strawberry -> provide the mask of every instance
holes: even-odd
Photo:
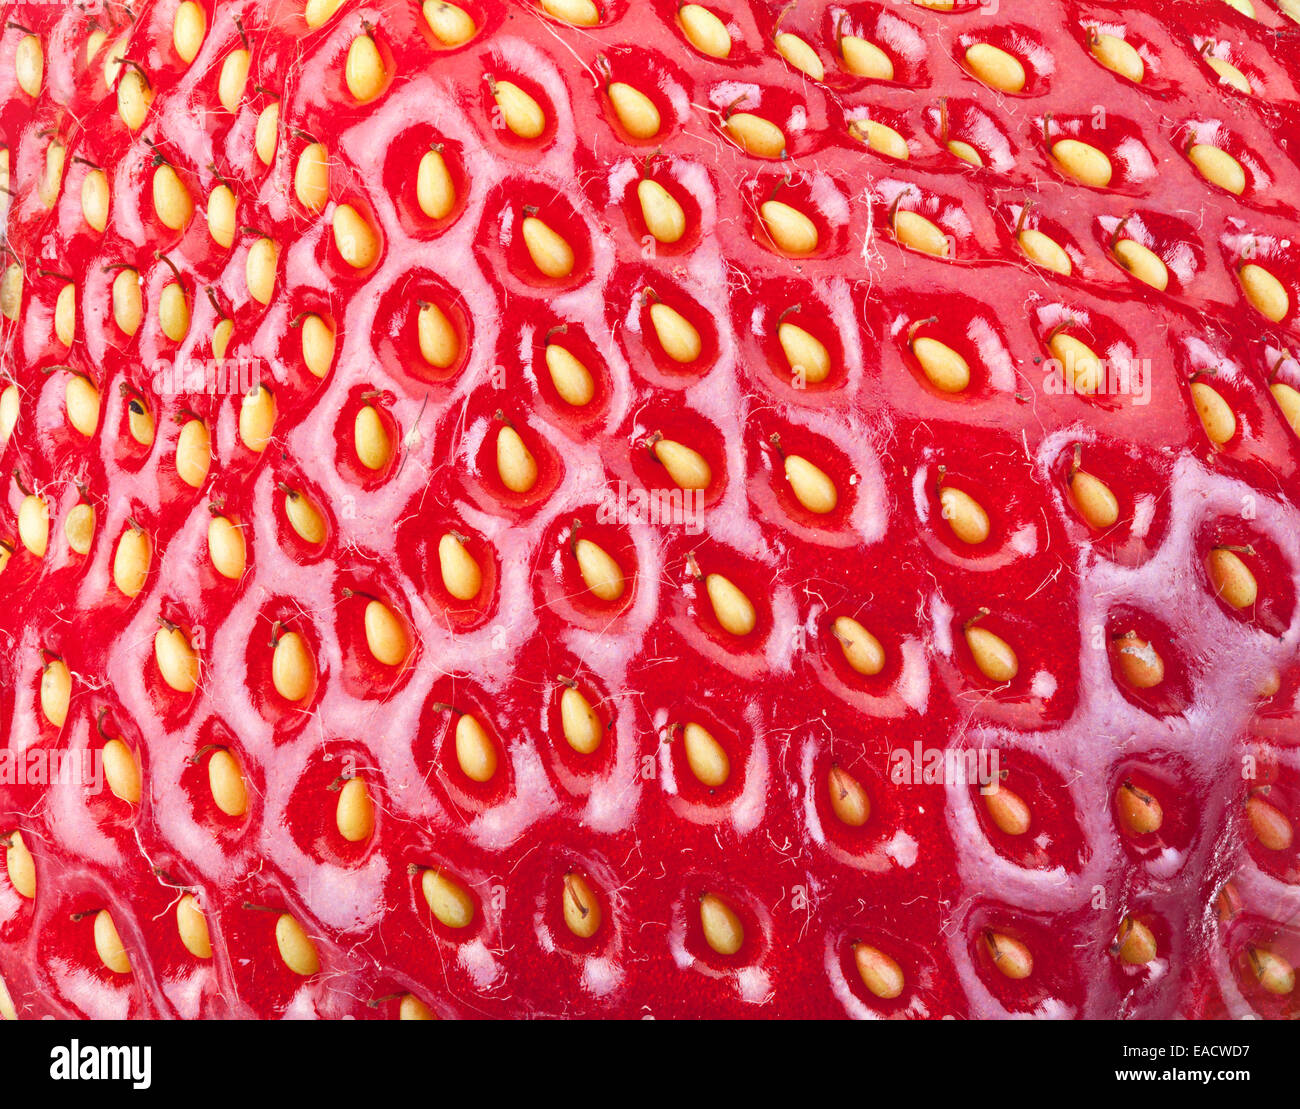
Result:
[[[1262,0],[1037,6],[1034,21],[962,0],[841,5],[595,0],[265,3],[161,0],[124,7],[8,3],[0,39],[0,156],[4,179],[0,719],[6,724],[0,780],[0,1007],[27,1017],[890,1016],[1295,1016],[1297,757],[1300,372],[1296,5]]]

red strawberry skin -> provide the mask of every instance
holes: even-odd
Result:
[[[14,551],[0,575],[0,717],[11,762],[126,743],[141,766],[142,796],[0,778],[0,978],[21,1017],[396,1017],[407,994],[441,1017],[1292,1017],[1296,998],[1274,960],[1300,959],[1296,848],[1285,835],[1299,818],[1296,432],[1271,385],[1300,385],[1295,307],[1300,296],[1297,27],[1268,4],[1252,22],[1223,3],[1037,4],[1033,13],[893,4],[729,4],[727,58],[702,55],[669,2],[601,2],[597,27],[575,29],[528,3],[465,3],[477,33],[448,48],[411,3],[348,4],[311,29],[299,3],[204,5],[205,37],[192,64],[173,45],[174,1],[86,13],[52,4],[8,4],[0,47],[0,138],[10,158],[5,262],[24,278],[3,323],[3,372],[21,404],[4,451],[0,535]],[[675,488],[645,441],[656,434],[694,447],[711,466],[698,527],[608,518],[601,501],[617,489]],[[275,396],[274,432],[260,453],[241,438],[239,393],[168,392],[157,376],[182,359],[209,361],[219,320],[234,324],[228,350]],[[1011,836],[967,782],[897,780],[897,752],[995,751],[1005,787],[1029,806],[1030,830]],[[1144,396],[1067,393],[1049,362],[1059,333],[1149,366]],[[363,630],[369,597],[382,598],[408,632],[411,654],[396,670],[373,659]],[[178,694],[161,677],[153,645],[164,620],[198,648],[199,688]],[[273,643],[299,633],[316,662],[309,693],[292,703],[273,687]],[[646,177],[680,199],[688,229],[673,245],[649,236],[635,190]],[[759,210],[774,197],[811,218],[818,247],[798,258],[776,249]],[[575,681],[600,718],[601,746],[583,756],[563,739],[561,678]],[[439,572],[439,538],[455,529],[480,565],[483,585],[469,602],[453,597]],[[971,384],[946,394],[927,381],[910,340],[919,336],[966,353]],[[532,210],[574,249],[573,272],[550,279],[531,262],[521,226]],[[436,370],[420,357],[415,320],[422,304],[439,304],[459,337],[458,357]],[[388,76],[380,95],[361,104],[344,83],[349,44],[372,33]],[[1259,596],[1240,610],[1217,594],[1206,563],[1218,547],[1243,552]],[[1023,92],[990,90],[963,63],[977,41],[1024,59]],[[488,782],[472,781],[456,758],[456,717],[483,721],[499,756]],[[777,336],[793,320],[830,351],[826,381],[796,381]],[[1114,172],[1105,189],[1072,181],[1052,150],[1067,135],[1104,149]],[[354,270],[330,229],[340,204],[353,205],[379,237],[378,261]],[[434,220],[417,203],[417,166],[435,142],[449,168],[456,204]],[[1019,672],[1001,684],[980,673],[962,631],[975,622],[1015,648]],[[559,336],[595,378],[589,404],[565,403],[543,357]],[[837,485],[836,507],[816,515],[795,498],[782,461],[804,456]],[[465,929],[434,919],[420,883],[430,867],[453,877],[474,909]],[[584,537],[613,555],[627,579],[616,602],[586,588],[574,551]],[[195,213],[181,230],[161,222],[150,191],[158,156],[185,182]],[[878,636],[886,663],[874,677],[851,669],[832,627],[846,615]],[[127,598],[113,580],[118,537],[138,527],[153,551],[143,589]],[[377,810],[370,835],[349,843],[335,825],[341,785],[361,776]],[[1115,492],[1118,522],[1091,528],[1069,493],[1079,463]],[[729,755],[726,782],[700,783],[685,753],[684,724],[705,726]],[[944,521],[940,489],[960,488],[988,511],[989,537],[964,544]],[[538,470],[526,493],[506,488],[495,460],[503,420],[524,439]],[[295,193],[295,166],[313,141],[329,150],[329,204],[314,212]],[[699,357],[676,364],[654,337],[656,304],[679,311],[701,335]],[[215,805],[207,764],[218,747],[236,756],[249,800],[238,817]],[[710,603],[705,575],[725,575],[753,604],[753,631],[730,634]],[[648,94],[662,117],[658,135],[635,139],[612,106],[611,81]],[[209,428],[212,464],[197,489],[176,473],[177,439],[192,418]],[[207,537],[214,512],[239,525],[247,563],[236,581],[214,568]],[[1247,178],[1240,196],[1205,180],[1186,153],[1195,142],[1232,152]],[[131,337],[115,322],[109,289],[122,265],[140,272],[145,320]],[[1137,84],[1097,64],[1089,45],[1102,32],[1138,45],[1146,70]],[[514,135],[497,100],[502,81],[517,84],[546,114],[540,137]],[[377,471],[358,460],[353,426],[366,405],[378,410],[394,451]],[[782,157],[747,154],[728,135],[736,111],[782,128]],[[893,82],[853,76],[844,62],[848,38],[880,42],[896,60]],[[1265,318],[1237,276],[1253,260],[1290,292],[1281,320]],[[942,259],[897,242],[898,210],[920,212],[951,238]],[[275,942],[279,913],[296,919],[319,956],[317,973],[296,974]],[[1126,236],[1165,260],[1167,289],[1141,285],[1111,253]],[[888,955],[904,980],[896,997],[878,997],[854,963],[859,943]],[[563,891],[581,874],[603,916],[589,939],[566,927]],[[309,545],[286,523],[286,487],[310,496],[325,519],[325,541]],[[744,929],[736,951],[709,946],[699,906],[720,897]],[[1194,383],[1210,384],[1236,417],[1232,436],[1217,445],[1198,416]],[[337,333],[324,378],[304,366],[302,320],[314,312]],[[1017,245],[1026,226],[1051,235],[1071,256],[1069,276],[1035,265]],[[41,708],[42,675],[55,658],[72,674],[67,720],[57,727]],[[213,950],[204,959],[181,942],[175,904],[187,892],[202,906]],[[64,390],[86,374],[101,398],[93,436],[70,427]],[[273,295],[261,304],[248,287],[248,255],[262,237],[279,245]],[[827,779],[850,773],[871,799],[861,828],[838,819]],[[1130,630],[1159,653],[1164,680],[1144,690],[1124,676]],[[108,175],[112,214],[102,234],[83,218],[82,184],[95,166]],[[19,518],[29,491],[47,503],[51,537],[42,558],[21,541]],[[233,114],[217,99],[223,60],[247,43],[251,70]],[[222,183],[239,196],[233,245],[215,241],[204,212]],[[117,84],[144,72],[153,100],[134,134],[122,122]],[[885,121],[910,141],[903,162],[870,149],[849,125]],[[159,303],[178,274],[191,317],[179,343],[159,328]],[[107,967],[93,939],[98,912],[110,912],[131,968]],[[784,61],[776,34],[799,35],[825,67],[819,82]],[[44,44],[40,93],[19,86],[17,56],[29,33]],[[1160,803],[1160,828],[1134,833],[1121,810],[1134,789]],[[89,552],[70,549],[64,521],[80,501],[96,511]],[[1115,950],[1134,920],[1151,933],[1155,957],[1129,964]],[[71,347],[56,336],[54,304],[69,280],[78,305]],[[39,186],[52,138],[68,155],[52,207]],[[272,164],[254,153],[258,115],[279,101]],[[37,896],[22,894],[13,832],[32,855]],[[1233,61],[1253,92],[1223,84],[1204,53]],[[130,398],[151,414],[153,444],[132,437]],[[103,64],[118,41],[129,63],[107,88]],[[950,154],[953,137],[982,150],[982,169]],[[1005,974],[1021,946],[1033,957],[1027,977]]]

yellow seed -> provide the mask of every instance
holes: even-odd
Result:
[[[946,393],[955,393],[963,391],[969,386],[971,378],[970,366],[962,355],[942,342],[926,337],[919,337],[912,342],[912,349],[928,380],[939,390]]]
[[[399,1004],[399,1020],[438,1020],[437,1016],[423,1001],[411,994],[405,994]]]
[[[1224,0],[1225,3],[1248,18],[1253,19],[1257,18],[1254,5],[1252,0]]]
[[[1121,671],[1130,684],[1139,689],[1149,689],[1158,685],[1164,680],[1164,666],[1162,658],[1148,641],[1131,632],[1118,638],[1115,645]]]
[[[182,693],[192,693],[197,686],[199,674],[199,657],[180,628],[163,628],[159,629],[154,638],[155,659],[164,682],[175,691]]]
[[[237,199],[234,193],[228,186],[222,184],[215,187],[209,197],[207,212],[207,220],[210,237],[220,246],[228,249],[234,242],[237,220]]]
[[[1163,260],[1151,250],[1131,239],[1121,239],[1113,245],[1113,253],[1122,266],[1137,279],[1160,291],[1164,291],[1168,285],[1169,275],[1168,270]]]
[[[673,440],[659,439],[654,442],[652,450],[659,462],[663,464],[670,477],[680,487],[687,490],[706,489],[710,484],[712,477],[711,469],[705,458],[693,449]]]
[[[194,0],[184,0],[177,8],[173,20],[173,44],[178,55],[187,65],[192,62],[200,50],[206,31],[206,20],[204,9]]]
[[[858,780],[839,767],[833,765],[828,776],[828,790],[832,812],[839,821],[849,827],[863,827],[870,817],[871,807],[868,793]]]
[[[147,448],[151,446],[154,440],[155,426],[152,414],[142,401],[138,397],[134,397],[128,401],[128,426],[130,434],[137,444]]]
[[[409,652],[409,641],[405,629],[394,613],[383,602],[372,600],[367,603],[364,615],[364,625],[368,648],[375,659],[384,665],[396,666],[403,662]]]
[[[1064,331],[1060,331],[1050,339],[1049,348],[1054,358],[1059,362],[1062,375],[1075,391],[1082,394],[1092,394],[1104,384],[1105,370],[1100,360],[1092,349],[1080,340]]]
[[[1251,263],[1241,267],[1238,274],[1239,279],[1248,300],[1261,314],[1274,322],[1279,322],[1286,317],[1290,309],[1290,296],[1284,285],[1271,273],[1259,265]]]
[[[600,13],[593,0],[541,0],[541,7],[547,13],[558,19],[576,26],[589,27],[598,25],[600,18]]]
[[[15,830],[9,834],[6,852],[6,868],[11,885],[19,895],[29,900],[34,900],[36,892],[36,876],[34,860],[19,831]]]
[[[436,149],[431,149],[423,155],[417,170],[417,202],[426,216],[436,220],[445,219],[453,210],[456,200],[455,187],[442,152]]]
[[[724,630],[735,636],[744,636],[752,632],[756,624],[756,615],[753,605],[745,594],[727,578],[721,574],[713,573],[706,576],[705,585],[715,617]]]
[[[302,205],[312,211],[323,211],[329,199],[329,152],[322,143],[309,143],[300,153],[295,167],[294,178],[294,194]]]
[[[687,723],[683,730],[684,751],[692,773],[702,784],[711,789],[724,785],[730,776],[730,761],[724,748],[706,728],[694,723]]]
[[[190,310],[183,288],[178,282],[169,282],[161,291],[159,301],[158,316],[161,329],[167,338],[175,342],[181,342],[188,333],[190,321]]]
[[[985,943],[996,968],[1009,979],[1018,980],[1026,978],[1032,973],[1033,965],[1032,953],[1021,941],[992,931],[985,933]]]
[[[249,450],[259,453],[265,450],[273,432],[276,415],[275,397],[268,388],[256,384],[241,400],[239,419],[239,432],[241,441]]]
[[[539,138],[545,131],[547,120],[544,110],[536,99],[511,81],[494,81],[492,91],[502,119],[509,130],[521,139],[532,140]]]
[[[984,542],[989,537],[990,525],[988,514],[975,499],[963,491],[952,487],[944,487],[940,493],[942,515],[958,539],[967,544],[974,545]]]
[[[90,169],[83,180],[81,188],[81,203],[83,216],[87,224],[96,232],[102,233],[107,226],[110,203],[110,192],[106,174],[101,169]]]
[[[590,939],[600,928],[602,921],[602,912],[599,901],[587,881],[579,874],[570,872],[564,876],[562,902],[563,913],[566,925],[573,934],[581,939]]]
[[[112,44],[105,55],[102,73],[106,89],[112,88],[123,68],[123,62],[127,54],[127,44],[128,34],[124,33],[121,37]]]
[[[732,908],[719,896],[709,893],[701,897],[699,909],[704,938],[709,947],[719,955],[728,956],[736,954],[743,945],[745,936],[743,924]]]
[[[816,514],[827,514],[834,510],[838,502],[837,488],[831,478],[817,466],[801,456],[791,454],[784,458],[784,473],[796,498],[805,509]]]
[[[1020,93],[1026,84],[1027,77],[1023,64],[1013,55],[988,43],[980,42],[969,47],[965,54],[966,66],[981,81],[992,88],[1007,93]]]
[[[1106,154],[1096,147],[1076,139],[1063,139],[1052,145],[1052,155],[1063,172],[1085,185],[1102,189],[1110,184],[1113,171],[1110,160]]]
[[[143,76],[135,68],[124,70],[117,88],[117,104],[119,115],[128,129],[133,132],[139,130],[143,124],[153,97],[153,93]]]
[[[19,263],[13,262],[5,269],[3,280],[0,284],[0,310],[6,318],[17,321],[21,305],[23,282],[23,269]]]
[[[43,558],[48,547],[49,527],[49,514],[48,505],[41,497],[34,495],[26,495],[20,505],[17,521],[20,541],[37,558]]]
[[[588,589],[600,600],[610,602],[618,600],[624,592],[625,580],[620,566],[603,548],[590,540],[580,539],[573,545],[581,576]]]
[[[658,134],[662,124],[660,112],[653,101],[643,93],[629,85],[621,82],[612,82],[607,89],[615,113],[623,127],[634,139],[647,140]]]
[[[1077,470],[1070,480],[1070,490],[1075,504],[1085,521],[1092,527],[1103,530],[1114,526],[1118,519],[1119,509],[1117,498],[1105,483],[1086,471]]]
[[[215,569],[222,575],[233,580],[241,578],[244,572],[246,561],[246,547],[242,530],[227,518],[220,515],[214,515],[210,521],[208,531],[208,545],[210,558]]]
[[[304,12],[304,19],[309,29],[313,30],[323,25],[337,12],[345,0],[307,0]]]
[[[128,527],[119,539],[114,558],[113,579],[118,590],[129,598],[134,598],[143,588],[151,562],[151,543],[147,534],[142,530]]]
[[[1103,66],[1135,83],[1143,81],[1145,68],[1140,54],[1131,44],[1114,35],[1093,33],[1090,43],[1090,49],[1095,59]]]
[[[322,543],[326,535],[326,524],[324,518],[309,498],[300,491],[290,491],[285,498],[285,513],[290,525],[298,536],[306,542],[315,545]]]
[[[335,246],[346,263],[355,269],[367,269],[377,261],[380,251],[379,236],[364,218],[349,204],[340,204],[335,208],[332,223]]]
[[[76,291],[73,283],[69,282],[63,285],[56,299],[54,318],[54,327],[56,338],[66,347],[70,347],[75,339],[76,316]]]
[[[255,130],[254,147],[259,160],[266,166],[271,166],[278,143],[279,103],[273,100],[259,114]]]
[[[917,251],[940,257],[949,257],[951,246],[948,236],[933,222],[924,216],[909,210],[901,209],[896,211],[893,223],[893,233],[897,241]]]
[[[392,438],[379,411],[372,404],[366,404],[359,409],[354,420],[354,447],[358,460],[369,470],[378,471],[386,467],[392,458],[393,450]]]
[[[304,362],[310,372],[318,378],[323,378],[327,373],[333,361],[335,350],[335,331],[320,315],[310,314],[301,323],[301,343]]]
[[[527,216],[522,223],[522,235],[533,263],[544,276],[554,279],[564,279],[572,273],[575,263],[574,253],[568,242],[543,221],[533,216]]]
[[[116,974],[125,975],[132,973],[131,963],[111,915],[108,910],[103,909],[96,914],[93,925],[93,934],[95,950],[105,968]]]
[[[95,512],[91,505],[81,502],[71,509],[65,521],[64,531],[69,548],[78,555],[85,556],[89,551],[93,542],[95,522]]]
[[[1126,916],[1121,923],[1113,950],[1124,963],[1131,965],[1144,965],[1155,959],[1158,953],[1154,935],[1146,925],[1132,917]]]
[[[290,913],[282,913],[277,921],[275,935],[278,952],[283,962],[293,973],[302,977],[309,977],[318,973],[321,967],[318,951],[314,943],[297,920]]]
[[[646,179],[640,182],[637,191],[643,218],[647,228],[659,242],[674,243],[681,239],[686,229],[686,216],[683,208],[667,189],[657,182]]]
[[[465,714],[458,719],[455,731],[455,746],[458,765],[466,776],[476,782],[483,783],[492,779],[498,768],[498,756],[496,746],[480,722],[473,715]]]
[[[18,85],[28,96],[35,97],[40,93],[44,75],[44,51],[40,38],[34,34],[26,34],[19,42],[15,50],[14,61],[15,72]]]
[[[375,99],[383,90],[387,76],[383,59],[373,38],[368,34],[361,34],[352,40],[347,54],[345,66],[345,80],[349,91],[356,100],[365,103]]]
[[[1295,989],[1295,969],[1287,959],[1260,947],[1250,947],[1247,952],[1251,968],[1261,986],[1268,992],[1278,996],[1290,995]]]
[[[421,354],[425,361],[439,369],[446,369],[457,360],[461,352],[460,339],[455,328],[444,312],[435,304],[430,302],[421,307],[417,320],[418,341]]]
[[[499,430],[496,442],[496,462],[499,476],[504,486],[513,493],[527,493],[535,486],[538,476],[538,467],[535,459],[517,432],[507,424],[503,424]]]
[[[1270,386],[1270,390],[1284,417],[1295,434],[1300,435],[1300,392],[1293,387],[1283,382],[1275,382]],[[0,444],[8,437],[0,432]],[[1,427],[4,421],[0,421]]]
[[[213,752],[208,762],[209,787],[214,802],[223,813],[234,818],[242,817],[247,812],[247,786],[239,763],[233,752],[223,748]]]
[[[727,117],[725,125],[732,139],[745,151],[755,156],[776,159],[783,157],[786,147],[786,141],[783,131],[775,124],[751,113],[737,112]]]
[[[432,32],[445,47],[459,46],[473,38],[477,30],[472,18],[462,9],[456,5],[442,0],[425,0],[422,6],[423,15]]]
[[[1056,241],[1044,233],[1035,229],[1025,229],[1019,233],[1017,240],[1024,253],[1034,262],[1062,275],[1069,276],[1072,271],[1072,264],[1068,254]]]
[[[7,443],[17,423],[20,412],[21,399],[17,386],[10,383],[0,394],[0,449]]]
[[[275,646],[272,658],[272,680],[274,688],[280,696],[289,701],[298,702],[308,697],[315,685],[316,672],[315,661],[309,647],[299,633],[290,631],[280,636]]]
[[[1212,549],[1207,558],[1207,568],[1216,594],[1229,604],[1238,609],[1250,608],[1256,603],[1258,592],[1257,580],[1242,558],[1233,550],[1221,547]]]
[[[112,793],[121,800],[132,805],[140,803],[142,791],[142,779],[139,764],[130,747],[120,739],[115,738],[107,741],[102,750],[102,759],[105,779]]]
[[[65,722],[70,702],[72,683],[71,674],[66,664],[60,659],[53,659],[43,669],[40,690],[40,703],[43,715],[54,728],[61,728]]]
[[[88,35],[85,44],[84,61],[87,66],[95,59],[107,38],[107,34],[104,30],[96,28]]]
[[[895,74],[894,66],[890,56],[874,43],[855,36],[843,36],[839,43],[845,69],[853,75],[878,80],[893,81]]]
[[[1249,80],[1240,69],[1228,61],[1212,56],[1206,56],[1206,62],[1218,75],[1221,83],[1225,83],[1243,93],[1251,94],[1253,90]]]
[[[1247,814],[1254,836],[1267,851],[1286,851],[1291,848],[1294,838],[1294,828],[1285,814],[1256,794],[1249,798],[1246,805]]]
[[[1000,637],[986,629],[976,626],[969,626],[964,632],[967,643],[976,666],[986,678],[1000,684],[1010,682],[1017,674],[1019,669],[1017,656],[1008,643]]]
[[[911,154],[906,139],[893,127],[868,119],[863,119],[850,122],[850,132],[878,153],[900,160],[908,160]]]
[[[458,883],[436,869],[426,869],[421,878],[422,893],[434,917],[447,928],[462,929],[469,926],[474,917],[474,903],[468,892]]]
[[[175,458],[175,469],[182,481],[196,489],[201,487],[207,476],[212,459],[210,435],[203,421],[195,417],[188,420],[183,426],[178,437]]]
[[[143,302],[138,273],[134,269],[122,268],[115,277],[111,289],[111,296],[114,320],[118,327],[129,337],[134,335],[143,320]]]
[[[259,237],[250,245],[246,259],[245,270],[245,279],[249,294],[253,299],[264,306],[270,303],[274,293],[279,249],[274,241],[266,237]]]
[[[650,307],[650,318],[661,347],[671,360],[681,364],[693,362],[700,356],[702,349],[702,340],[699,332],[687,319],[674,309],[658,301]]]
[[[875,996],[884,1000],[890,1000],[901,995],[905,985],[905,980],[901,968],[895,960],[880,950],[865,943],[857,943],[853,948],[855,964],[864,986]]]
[[[1154,796],[1136,787],[1129,782],[1124,782],[1116,793],[1116,801],[1121,821],[1125,828],[1136,835],[1147,835],[1159,830],[1163,822],[1162,807]]]
[[[603,739],[603,727],[587,699],[574,687],[565,687],[560,699],[561,724],[564,736],[570,747],[579,754],[590,755],[598,749]]]
[[[1191,385],[1192,398],[1198,415],[1207,435],[1215,445],[1222,446],[1232,439],[1237,429],[1237,421],[1233,411],[1221,394],[1210,385],[1198,381]]]
[[[806,214],[791,206],[779,201],[769,200],[760,205],[760,214],[769,236],[778,249],[792,255],[806,255],[815,252],[819,243],[819,235],[816,225]]]
[[[218,85],[218,97],[221,104],[228,112],[234,113],[238,109],[244,90],[250,66],[250,55],[248,50],[240,48],[233,51],[226,57],[222,65]]]
[[[214,326],[211,342],[213,357],[218,360],[224,359],[234,328],[233,320],[227,319],[222,319]]]
[[[777,33],[774,39],[774,45],[781,56],[791,65],[816,81],[823,81],[825,74],[824,65],[814,49],[804,40],[798,36],[787,32]]]
[[[1219,147],[1207,144],[1195,144],[1188,149],[1188,157],[1206,180],[1236,195],[1240,195],[1244,192],[1247,182],[1244,168],[1236,158]]]
[[[836,619],[833,625],[833,632],[850,667],[858,673],[867,676],[874,676],[883,670],[886,659],[883,646],[877,638],[855,619],[842,615]]]
[[[732,44],[731,37],[721,19],[711,11],[697,4],[689,3],[679,9],[677,17],[688,41],[700,52],[713,58],[724,59],[729,56]]]
[[[163,225],[174,231],[183,231],[193,214],[193,204],[189,191],[175,170],[167,163],[157,165],[152,178],[152,197],[155,212]]]
[[[584,406],[593,399],[595,391],[595,381],[586,366],[565,348],[550,342],[545,349],[545,360],[552,382],[560,396],[566,403],[575,406]]]
[[[993,822],[1004,834],[1016,836],[1026,834],[1031,822],[1031,815],[1029,807],[1021,797],[1006,787],[998,785],[995,792],[984,794],[986,807]]]
[[[370,838],[373,832],[375,819],[374,805],[365,781],[360,777],[353,777],[342,785],[336,808],[336,826],[341,836],[350,843],[362,842]]]
[[[826,346],[810,333],[794,324],[783,321],[778,328],[778,338],[792,373],[801,376],[804,381],[815,384],[822,382],[829,376],[831,368],[830,354]]]
[[[482,583],[480,566],[455,534],[448,532],[440,538],[438,550],[441,576],[444,586],[453,597],[466,601],[471,600],[479,593]]]
[[[186,892],[178,901],[176,911],[177,927],[183,946],[196,958],[204,960],[210,959],[213,955],[209,930],[206,919],[194,895]]]
[[[47,208],[53,208],[59,198],[66,158],[66,146],[60,141],[54,138],[49,145],[46,152],[44,172],[38,188],[38,194],[41,201]]]

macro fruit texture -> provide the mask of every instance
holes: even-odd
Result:
[[[0,1009],[26,1016],[1204,1017],[1296,1015],[1300,794],[1298,620],[1300,29],[1278,5],[1160,0],[1127,4],[816,3],[591,0],[259,3],[145,2],[130,7],[8,3],[0,43],[3,376],[0,386],[0,713],[7,757],[0,783]],[[900,753],[997,756],[996,792],[984,793],[955,767],[899,775]],[[48,780],[55,755],[98,755],[105,787]]]

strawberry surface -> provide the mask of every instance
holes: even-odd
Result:
[[[714,4],[616,0],[160,3],[5,6],[0,55],[4,195],[0,711],[8,759],[0,776],[0,1007],[26,1017],[1293,1017],[1300,942],[1298,524],[1300,15],[1286,2]],[[40,773],[69,753],[108,773],[101,788]],[[955,764],[983,757],[985,789]]]

